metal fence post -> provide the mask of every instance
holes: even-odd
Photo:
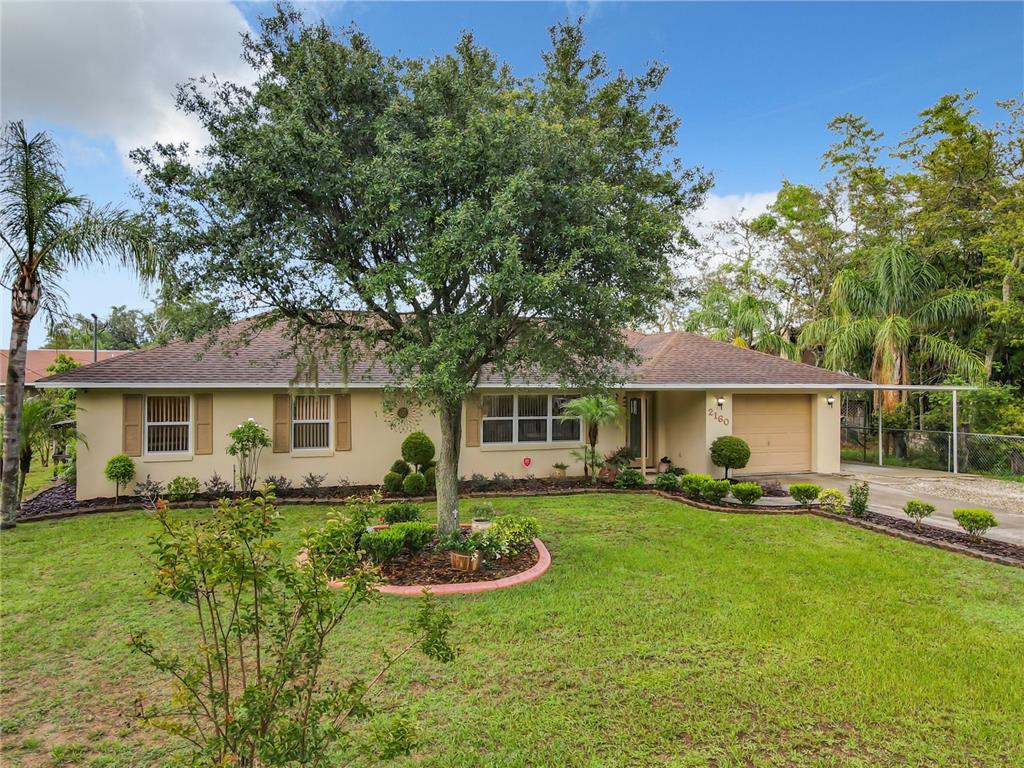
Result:
[[[884,400],[878,410],[878,460],[879,466],[883,466],[883,422]]]
[[[954,475],[959,472],[958,460],[958,396],[958,391],[954,389],[952,392],[952,424],[953,428],[952,441],[952,449],[953,471]]]

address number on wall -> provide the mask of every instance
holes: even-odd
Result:
[[[707,414],[710,419],[726,426],[730,425],[730,419],[726,417],[721,413],[717,411],[713,408],[708,408]]]

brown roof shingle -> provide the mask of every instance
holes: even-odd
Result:
[[[70,357],[83,366],[93,364],[93,351],[89,349],[29,349],[26,356],[25,384],[30,385],[47,376],[47,369],[54,361],[59,353]],[[126,354],[128,350],[102,350],[97,350],[97,359],[100,361]],[[10,349],[1,349],[0,354],[0,369],[6,370]]]
[[[279,325],[262,331],[242,346],[204,340],[171,342],[167,345],[136,351],[45,379],[46,384],[76,387],[157,386],[285,387],[296,379],[297,365]],[[703,388],[727,385],[756,386],[858,387],[869,384],[861,379],[688,333],[675,331],[655,334],[626,333],[628,341],[640,355],[642,361],[624,376],[627,383],[638,386]],[[397,383],[384,366],[365,360],[354,363],[345,376],[342,366],[321,366],[317,380],[321,386],[382,386]],[[522,378],[513,379],[511,386],[557,386],[558,382]],[[480,386],[505,387],[505,380],[493,374],[484,376]],[[224,338],[231,339],[231,328]]]

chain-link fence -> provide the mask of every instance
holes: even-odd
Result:
[[[908,466],[954,472],[953,432],[948,431],[897,429],[889,429],[882,427],[882,465],[887,466]],[[1007,477],[1024,477],[1024,436],[984,434],[961,432],[958,437],[956,463],[960,472]],[[841,434],[842,460],[879,464],[878,431],[867,427],[843,426]]]

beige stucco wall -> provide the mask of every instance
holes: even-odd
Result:
[[[276,454],[267,448],[259,465],[259,476],[284,475],[298,485],[306,473],[326,474],[325,484],[335,485],[343,478],[353,484],[377,484],[398,455],[405,432],[393,430],[383,421],[380,390],[352,390],[352,450]],[[708,450],[715,437],[731,433],[732,393],[715,391],[659,391],[655,393],[655,458],[665,455],[690,472],[707,472],[720,477],[723,471],[711,465]],[[228,431],[247,418],[253,418],[269,428],[272,424],[273,395],[286,390],[213,390],[213,451],[212,455],[142,456],[135,458],[138,480],[149,476],[162,484],[179,475],[194,476],[204,483],[215,471],[230,483],[235,462],[226,453]],[[121,452],[122,418],[122,391],[93,389],[78,392],[78,426],[88,442],[78,446],[78,497],[82,499],[113,495],[115,487],[102,476],[105,463],[113,455]],[[577,444],[462,447],[459,476],[502,472],[517,478],[549,475],[555,461],[569,464],[569,475],[582,474],[582,465],[570,454]],[[808,391],[812,396],[812,450],[815,472],[836,472],[839,468],[839,401],[837,392]],[[602,455],[626,443],[625,424],[602,427],[598,448]],[[424,409],[417,427],[439,442],[438,418]],[[208,390],[178,390],[177,394],[194,394]],[[825,401],[829,394],[837,399],[830,409]],[[721,408],[717,405],[718,396],[725,398]]]

